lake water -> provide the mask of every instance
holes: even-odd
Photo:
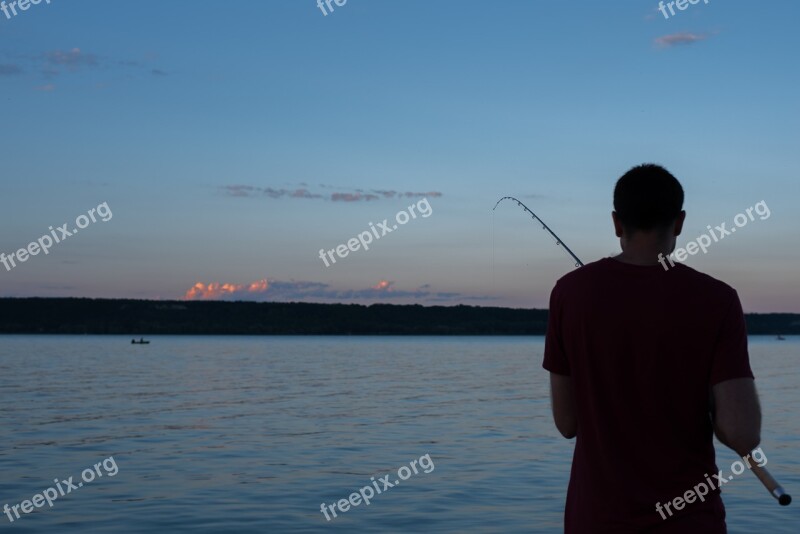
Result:
[[[0,514],[1,530],[11,532],[377,532],[560,532],[573,443],[558,436],[550,417],[547,374],[541,367],[542,337],[154,337],[150,345],[132,346],[127,338],[96,336],[0,336],[0,505],[13,506],[71,477],[77,486],[83,470],[112,457],[93,480],[13,522]],[[756,336],[750,340],[751,357],[764,409],[763,446],[772,472],[789,492],[800,498],[800,416],[800,337],[781,341]],[[730,533],[796,533],[800,524],[800,502],[780,508],[752,474],[746,473],[724,487]],[[320,509],[389,474],[393,484],[399,468],[416,460],[417,473],[403,470],[408,479],[327,522]],[[735,455],[717,443],[718,465],[727,471]]]

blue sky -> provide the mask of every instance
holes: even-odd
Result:
[[[572,267],[571,259],[514,204],[493,205],[502,195],[518,196],[543,218],[586,263],[619,251],[609,218],[614,181],[631,166],[648,161],[664,164],[684,183],[687,220],[679,246],[763,200],[771,217],[754,221],[685,263],[736,286],[746,311],[799,311],[797,189],[799,4],[790,0],[701,2],[665,20],[654,1],[397,1],[351,0],[324,16],[314,0],[121,2],[51,0],[7,18],[0,11],[0,250],[8,255],[106,201],[113,214],[9,270],[0,265],[0,296],[56,296],[182,298],[199,282],[196,298],[490,305],[545,308],[552,284]],[[326,268],[318,251],[332,249],[425,198],[432,215],[414,220]]]

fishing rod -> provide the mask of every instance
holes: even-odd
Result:
[[[792,498],[772,476],[767,469],[762,466],[755,465],[750,466],[748,462],[750,469],[773,497],[783,506],[790,505]],[[556,245],[561,245],[571,256],[576,262],[575,267],[582,267],[584,264],[558,236],[529,208],[517,198],[510,196],[505,196],[498,201],[493,209],[494,212],[498,205],[504,200],[513,200],[536,220],[542,224],[544,229],[550,233],[556,241]]]
[[[572,257],[575,261],[575,267],[582,267],[584,264],[558,236],[531,210],[517,198],[510,196],[505,196],[498,201],[492,211],[496,210],[497,206],[504,200],[508,199],[514,201],[527,212],[531,215],[533,219],[538,221],[543,225],[543,229],[547,230],[556,240],[556,246],[561,245]]]
[[[758,478],[773,497],[778,501],[781,506],[788,506],[792,501],[791,497],[763,466],[756,465],[749,466],[754,475]]]

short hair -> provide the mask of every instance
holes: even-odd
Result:
[[[630,169],[617,181],[614,191],[614,209],[623,226],[628,232],[658,230],[664,229],[677,219],[682,209],[684,198],[684,191],[678,180],[663,167],[655,164],[643,164]]]

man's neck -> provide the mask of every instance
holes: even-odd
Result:
[[[657,265],[659,264],[658,257],[658,253],[649,252],[645,253],[632,253],[624,250],[623,252],[612,258],[623,263],[635,265],[646,266]]]

